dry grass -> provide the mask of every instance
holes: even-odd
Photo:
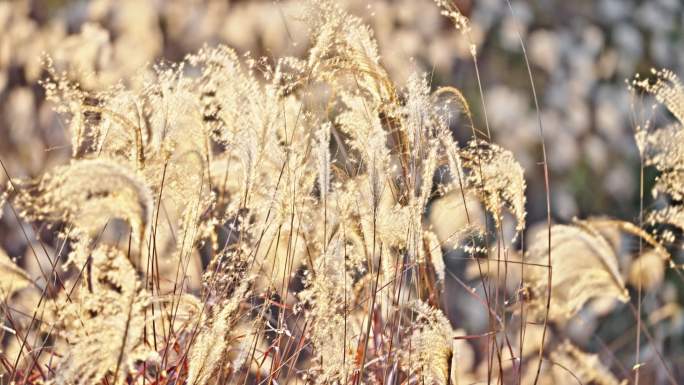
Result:
[[[223,46],[207,47],[179,62],[140,69],[139,76],[101,92],[75,80],[46,59],[45,93],[62,114],[71,138],[72,159],[36,179],[8,177],[2,201],[24,226],[38,274],[29,274],[0,253],[0,294],[3,300],[2,384],[413,384],[637,384],[644,363],[639,360],[641,338],[655,350],[648,376],[675,385],[678,379],[666,357],[654,347],[650,325],[659,320],[641,320],[641,296],[658,292],[667,272],[681,273],[670,254],[684,225],[682,210],[683,88],[672,72],[657,72],[657,83],[636,79],[635,88],[654,94],[679,122],[654,131],[649,121],[635,132],[644,162],[661,172],[654,189],[671,203],[647,214],[643,225],[599,217],[551,226],[550,221],[526,244],[526,181],[513,154],[490,141],[489,127],[476,127],[464,97],[455,87],[432,90],[428,74],[414,73],[405,87],[396,86],[383,67],[371,29],[330,0],[310,0],[302,19],[308,26],[312,41],[305,57],[253,58]],[[605,313],[635,312],[636,355],[626,367],[609,345],[594,353],[579,348],[570,329],[583,322],[578,313],[603,302]],[[467,334],[452,303],[468,300],[480,309],[482,333]],[[470,43],[468,20],[449,1],[437,3]],[[465,260],[471,279],[455,274],[451,267],[454,260]],[[462,146],[453,138],[455,129],[472,133],[472,139]],[[54,249],[38,238],[48,231],[54,240]],[[477,69],[477,48],[471,44],[471,56]],[[455,286],[467,294],[460,298],[452,294]]]

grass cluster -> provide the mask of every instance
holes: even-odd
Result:
[[[672,256],[684,225],[682,165],[684,161],[684,88],[671,71],[656,72],[651,80],[634,79],[633,90],[654,95],[678,122],[656,130],[647,115],[635,132],[644,167],[655,167],[659,173],[653,192],[665,201],[634,224],[603,216],[554,225],[550,215],[542,228],[526,229],[526,179],[513,154],[491,141],[484,96],[479,101],[486,126],[476,128],[469,105],[458,88],[433,88],[428,74],[415,72],[404,87],[397,87],[383,67],[371,29],[330,0],[310,0],[302,16],[311,37],[304,57],[256,58],[222,46],[208,46],[176,63],[160,63],[104,91],[93,91],[45,59],[44,92],[60,113],[71,138],[71,160],[34,179],[9,176],[0,201],[21,224],[39,275],[33,277],[2,252],[0,256],[0,293],[3,299],[1,384],[366,384],[575,384],[676,383],[682,375],[658,348],[652,326],[679,313],[665,305],[658,314],[642,321],[641,296],[657,293],[668,272],[680,280],[681,268]],[[602,343],[599,351],[589,351],[577,344],[573,332],[589,307],[605,314],[632,314],[635,345],[625,360],[622,347]],[[475,68],[478,62],[477,46],[471,43],[469,20],[449,1],[435,1],[468,43]],[[479,334],[458,327],[462,313],[456,302],[470,303],[482,316]],[[539,164],[545,171],[547,210],[552,199],[543,144]],[[455,131],[471,135],[468,143],[457,143]],[[641,350],[654,350],[647,362],[641,362]],[[464,274],[454,272],[455,263],[464,266]],[[45,245],[46,232],[57,247]],[[543,143],[543,121],[538,128]]]

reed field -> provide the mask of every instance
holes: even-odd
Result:
[[[0,385],[281,385],[288,384],[469,385],[652,385],[684,383],[684,83],[684,7],[676,1],[353,0],[221,1],[214,0],[120,1],[0,1]]]

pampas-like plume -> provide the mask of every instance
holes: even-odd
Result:
[[[142,179],[133,171],[110,161],[100,160],[77,160],[68,165],[59,167],[39,180],[20,184],[14,202],[24,216],[32,220],[53,222],[62,221],[72,224],[77,232],[92,236],[101,231],[108,221],[118,218],[127,221],[138,240],[142,239],[146,228],[150,222],[153,208],[153,200],[151,192]]]
[[[313,366],[311,371],[316,374],[316,384],[346,383],[354,367],[353,362],[352,348],[356,339],[352,337],[361,332],[361,317],[356,317],[345,305],[345,298],[350,298],[352,294],[350,285],[345,286],[345,281],[350,280],[343,266],[344,261],[340,258],[342,250],[339,237],[334,242],[333,247],[328,248],[328,253],[315,261],[316,275],[307,280],[307,288],[300,295],[301,301],[312,307],[306,314],[311,329],[311,342],[316,352],[315,361],[323,364]]]
[[[660,172],[652,191],[654,196],[664,195],[676,201],[682,201],[684,197],[684,152],[682,148],[684,141],[684,87],[674,73],[668,70],[652,71],[656,77],[655,83],[650,83],[648,79],[641,80],[637,78],[633,83],[634,87],[645,91],[655,96],[656,100],[661,103],[674,115],[678,122],[653,131],[648,130],[648,124],[638,127],[635,137],[645,165],[654,166]],[[671,225],[684,230],[684,207],[679,204],[673,204],[664,208],[651,212],[647,218],[652,224],[662,223]],[[662,234],[665,241],[673,242],[672,232],[666,231]]]
[[[199,329],[189,353],[188,385],[204,385],[212,383],[212,379],[216,378],[217,373],[227,356],[227,352],[236,336],[231,337],[231,333],[238,320],[237,313],[241,300],[246,294],[247,287],[246,282],[237,288],[229,300],[214,308],[214,314],[209,318],[202,318],[199,322]]]
[[[526,185],[523,174],[523,170],[510,151],[505,150],[494,144],[473,139],[462,151],[463,164],[470,172],[466,179],[476,192],[481,195],[485,206],[494,216],[496,224],[500,227],[502,218],[502,209],[507,208],[515,217],[517,222],[516,229],[521,232],[525,227],[525,218],[526,214],[525,205],[526,201],[525,194]]]
[[[416,316],[416,331],[410,340],[417,352],[417,356],[409,359],[412,370],[418,377],[417,383],[433,385],[446,385],[450,382],[453,354],[453,331],[449,322],[442,312],[422,302],[415,302],[414,309]]]
[[[330,175],[331,161],[331,157],[329,149],[331,134],[331,124],[326,122],[316,134],[318,143],[317,152],[318,167],[319,169],[318,173],[319,177],[318,180],[321,193],[321,201],[325,207],[326,206],[331,182]]]
[[[123,384],[136,361],[149,361],[153,364],[158,358],[156,353],[145,346],[143,339],[146,327],[151,321],[144,313],[144,309],[149,306],[149,295],[142,289],[133,265],[121,251],[105,247],[100,247],[92,252],[92,279],[85,282],[78,295],[78,300],[65,301],[58,312],[60,329],[71,347],[57,369],[55,383],[59,385],[86,385],[96,383],[106,378],[113,384]]]
[[[616,253],[609,241],[597,230],[586,222],[579,222],[574,225],[554,225],[551,229],[551,266],[553,276],[549,314],[549,319],[563,322],[577,313],[586,302],[593,298],[603,297],[614,298],[624,302],[628,300],[629,296],[622,278],[618,270]],[[546,262],[549,251],[546,234],[542,232],[534,240],[524,261],[542,266],[526,266],[525,281],[530,290],[530,300],[528,307],[531,316],[536,319],[544,319],[548,287]]]
[[[567,381],[561,381],[561,384],[574,384],[578,382],[585,384],[608,385],[624,385],[627,381],[620,382],[615,377],[607,368],[602,365],[597,355],[584,352],[566,340],[559,345],[550,353],[550,357],[554,364],[558,365],[562,365],[562,369],[554,367],[554,373],[558,374],[559,378],[567,379]]]

